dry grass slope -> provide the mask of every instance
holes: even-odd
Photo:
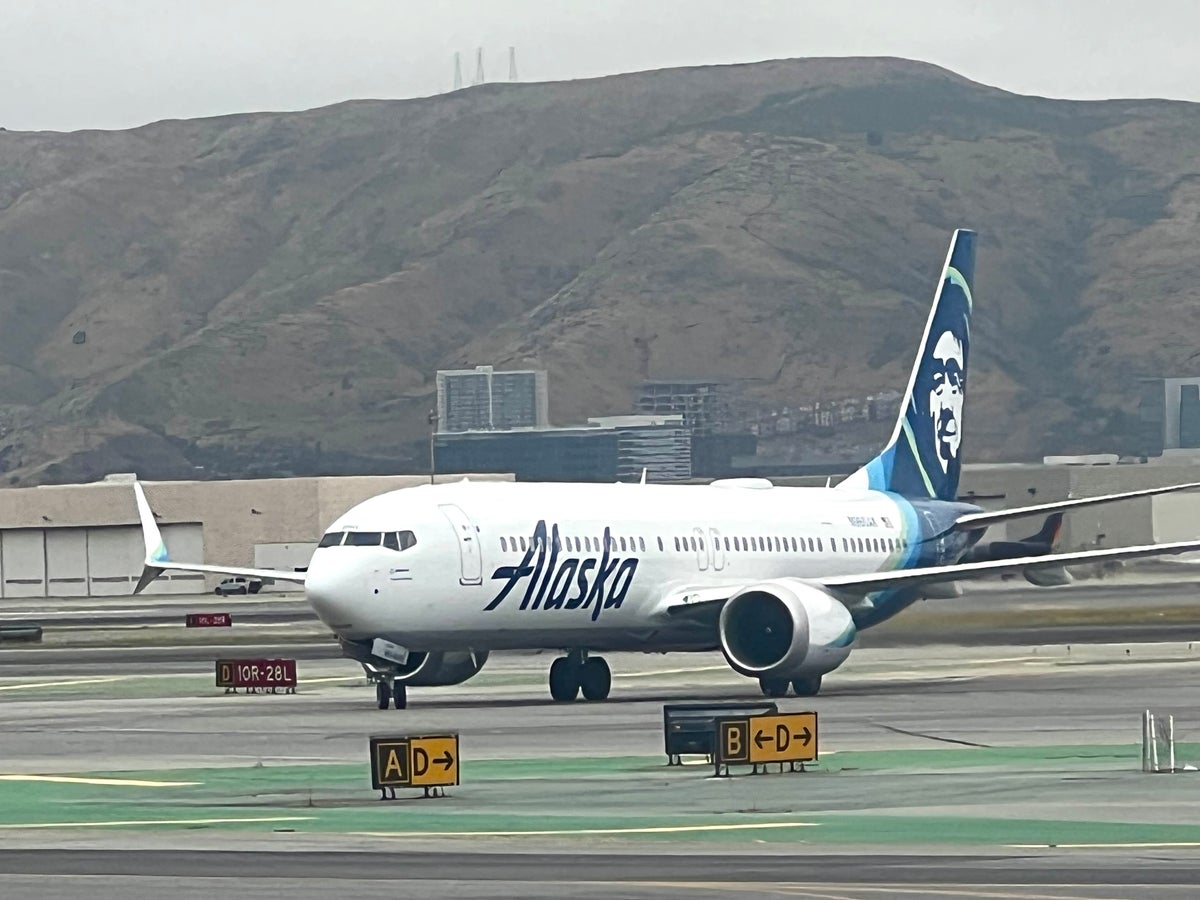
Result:
[[[399,469],[419,454],[437,366],[484,363],[538,365],[551,371],[552,418],[564,422],[629,408],[633,385],[645,376],[697,375],[745,378],[760,398],[857,395],[902,382],[951,228],[962,225],[981,231],[974,375],[967,450],[977,460],[1092,448],[1130,450],[1135,376],[1196,372],[1200,270],[1195,244],[1200,206],[1200,108],[1161,101],[1063,102],[1011,95],[917,62],[873,59],[784,61],[745,66],[666,71],[560,84],[490,85],[417,101],[354,102],[312,111],[158,123],[124,133],[0,134],[0,462],[13,483],[84,478],[118,468],[171,477],[202,463],[232,472],[334,470],[349,464]]]

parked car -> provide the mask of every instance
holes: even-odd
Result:
[[[237,576],[224,579],[215,589],[215,594],[222,596],[237,594],[258,594],[264,583],[259,579]]]

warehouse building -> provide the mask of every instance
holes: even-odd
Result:
[[[325,527],[357,503],[380,493],[428,482],[428,476],[401,475],[366,477],[328,477],[217,481],[142,482],[172,558],[182,560],[279,569],[304,569]],[[132,488],[133,475],[118,475],[92,484],[3,489],[0,495],[0,599],[36,597],[115,596],[131,594],[141,572],[144,549]],[[147,593],[192,593],[212,589],[221,577],[178,572],[165,574],[147,588]],[[508,480],[507,476],[471,475],[478,480]]]

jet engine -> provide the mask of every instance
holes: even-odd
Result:
[[[719,640],[729,665],[741,674],[762,679],[794,679],[820,676],[837,668],[849,655],[856,632],[854,622],[845,607],[822,588],[798,579],[785,578],[755,584],[735,594],[723,606],[719,621]]]
[[[398,656],[390,659],[373,655],[371,645],[365,642],[351,641],[339,639],[343,655],[375,670],[385,670],[396,682],[418,686],[445,686],[459,684],[468,680],[480,671],[488,659],[489,652],[485,650],[438,651],[408,651],[404,663],[397,662]]]
[[[488,651],[447,651],[413,652],[409,655],[408,663],[395,674],[396,681],[415,686],[445,686],[463,683],[478,673],[487,661]]]

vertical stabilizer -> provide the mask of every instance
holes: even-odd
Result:
[[[877,457],[840,484],[848,488],[884,490],[915,498],[956,499],[960,473],[963,418],[970,339],[969,323],[973,302],[972,292],[976,234],[959,228],[954,233],[919,350],[890,442]]]

